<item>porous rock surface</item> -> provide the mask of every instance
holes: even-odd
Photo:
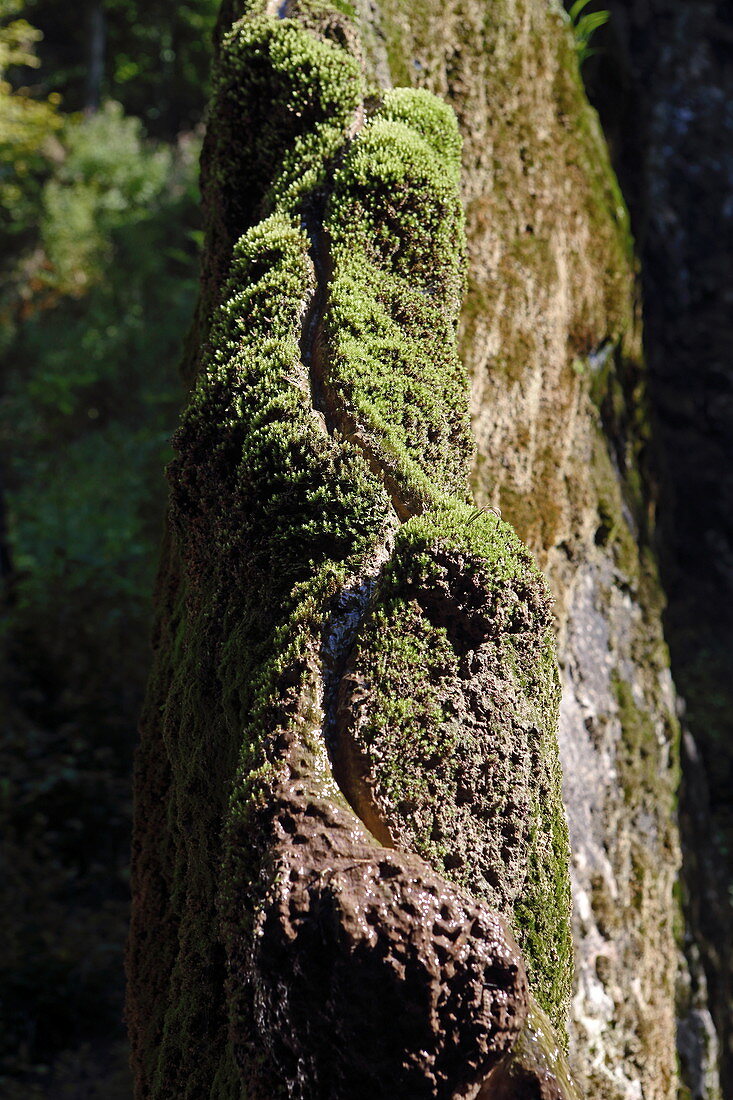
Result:
[[[461,398],[444,392],[436,414],[421,378],[420,341],[455,302],[458,266],[442,266],[435,314],[430,257],[415,281],[427,314],[405,308],[411,292],[401,260],[400,212],[382,201],[431,177],[430,156],[408,135],[418,175],[400,178],[388,144],[406,137],[399,95],[367,136],[379,144],[388,185],[377,204],[355,141],[340,199],[374,238],[376,209],[380,249],[363,252],[364,238],[340,237],[337,216],[328,265],[311,229],[334,205],[294,221],[298,173],[273,194],[274,169],[305,121],[319,139],[301,145],[305,176],[354,137],[360,126],[360,65],[382,87],[395,83],[432,91],[453,106],[463,138],[461,186],[466,218],[468,292],[460,320],[459,348],[471,380],[470,405],[478,447],[471,483],[476,502],[499,509],[546,570],[555,599],[563,690],[560,741],[572,857],[575,981],[570,1009],[570,1061],[587,1100],[671,1100],[679,1088],[675,1042],[675,978],[690,973],[681,965],[674,885],[680,860],[674,814],[679,732],[660,618],[662,599],[650,547],[654,517],[645,482],[645,387],[629,223],[597,121],[583,94],[569,27],[559,5],[541,0],[384,0],[355,5],[364,57],[340,17],[286,6],[320,43],[305,50],[296,32],[250,22],[229,39],[233,56],[255,50],[255,94],[262,95],[265,39],[280,75],[268,102],[288,101],[287,66],[298,57],[308,110],[255,112],[223,61],[219,89],[222,125],[210,127],[203,179],[209,231],[204,293],[190,362],[204,365],[216,305],[262,277],[262,255],[285,257],[294,278],[281,376],[305,394],[306,411],[291,412],[304,443],[279,452],[311,472],[297,484],[275,482],[257,447],[273,435],[278,411],[265,403],[246,431],[260,482],[237,481],[242,429],[256,390],[244,361],[222,369],[182,435],[175,528],[161,585],[158,657],[140,757],[136,877],[139,911],[130,954],[140,1096],[239,1096],[244,1074],[250,1096],[298,1095],[315,1072],[306,1045],[290,1050],[277,1016],[276,973],[260,986],[252,930],[266,927],[274,953],[324,912],[333,945],[354,921],[368,944],[361,899],[387,849],[375,847],[360,870],[339,865],[338,888],[322,879],[308,896],[272,808],[291,797],[282,771],[293,728],[308,747],[332,823],[344,820],[358,850],[365,836],[343,793],[384,844],[403,843],[429,859],[417,893],[433,906],[436,870],[458,926],[469,914],[451,879],[506,910],[557,1028],[567,1008],[563,814],[557,802],[557,756],[533,706],[551,726],[558,693],[550,662],[534,685],[511,646],[520,636],[477,609],[462,566],[492,560],[495,532],[517,570],[508,573],[510,595],[525,566],[505,523],[456,500],[456,468],[426,453],[392,401],[393,379],[363,380],[362,363],[399,362],[399,391],[438,429],[442,407],[462,439]],[[326,377],[299,362],[296,343],[322,268],[342,269],[317,338],[330,355],[333,402],[313,409],[312,392]],[[350,656],[345,654],[335,717],[318,667],[324,622],[370,607]],[[520,1043],[481,1085],[483,1096],[551,1096],[562,1087],[545,1058],[532,1079]],[[466,715],[499,722],[498,806],[483,807],[474,765],[485,749]],[[425,753],[409,792],[383,763],[384,735],[394,730]],[[254,139],[261,134],[244,191],[221,159]],[[525,832],[520,820],[533,805],[528,777],[540,761],[549,798]],[[361,319],[352,312],[352,251],[374,292]],[[398,705],[415,666],[430,674],[416,685],[420,731]],[[460,840],[469,817],[482,845],[482,865],[471,866]],[[389,851],[397,900],[417,865]],[[349,564],[310,578],[293,563],[335,561],[324,540]],[[446,131],[421,114],[420,139],[446,153]],[[428,807],[439,786],[446,800],[449,844]],[[379,331],[379,346],[340,342],[340,333]],[[393,709],[378,698],[376,670],[391,675]],[[347,735],[345,761],[321,735],[336,728]],[[417,943],[426,975],[442,938]],[[244,580],[262,597],[257,607],[231,597]],[[436,1042],[425,1080],[439,1078],[446,1054]],[[298,836],[305,807],[294,803],[282,819]],[[501,960],[509,941],[483,908]],[[431,508],[450,534],[442,539],[425,529]],[[504,1036],[503,1010],[489,1006],[484,1018]],[[439,376],[455,380],[456,349],[449,350]],[[310,499],[326,470],[338,490]],[[492,823],[502,816],[516,819],[500,843]],[[451,225],[449,191],[442,191],[440,227]],[[503,748],[515,734],[514,787]],[[388,322],[425,316],[398,336]],[[282,519],[301,500],[297,533]],[[223,8],[221,37],[241,11]],[[328,747],[344,782],[341,793],[333,783]],[[487,1068],[480,1041],[468,1063]],[[304,585],[283,615],[283,593]],[[539,652],[546,621],[542,610],[534,636]],[[547,923],[555,925],[557,950],[548,952]],[[351,57],[338,67],[328,41]],[[292,870],[294,908],[283,907]],[[234,246],[262,217],[272,220]],[[226,288],[233,248],[235,285]]]
[[[629,202],[639,245],[656,462],[659,479],[658,537],[667,608],[665,615],[675,681],[686,705],[681,806],[686,911],[693,936],[686,937],[692,979],[682,982],[681,1056],[693,1097],[713,1098],[733,1090],[733,967],[727,946],[733,935],[731,779],[733,775],[731,673],[733,666],[733,533],[730,520],[733,499],[731,290],[729,277],[733,247],[733,11],[725,0],[704,0],[692,6],[680,0],[610,0],[611,17],[601,53],[590,68],[591,86]],[[719,1046],[721,1085],[716,1084]]]
[[[413,1097],[471,1097],[499,1059],[513,1048],[527,1016],[527,983],[518,950],[504,921],[458,889],[452,888],[417,857],[379,847],[350,813],[305,784],[302,766],[294,765],[284,785],[274,788],[268,823],[272,833],[268,854],[275,870],[261,903],[249,958],[232,957],[234,970],[252,982],[259,1029],[268,1039],[274,1064],[290,1086],[289,1095],[300,1097],[403,1094]],[[234,1029],[234,1044],[246,1078],[253,1051],[244,1043],[240,1049]]]

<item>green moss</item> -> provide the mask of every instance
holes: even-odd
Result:
[[[363,87],[359,64],[341,45],[312,35],[296,18],[278,19],[262,15],[240,20],[224,38],[215,83],[212,113],[217,120],[217,177],[226,192],[229,203],[243,210],[243,229],[254,213],[271,210],[277,203],[282,210],[295,210],[299,202],[322,181],[328,159],[340,147],[362,99]]]
[[[376,476],[367,468],[357,447],[347,442],[338,443],[328,437],[309,403],[309,377],[301,362],[299,343],[302,312],[314,279],[305,236],[293,220],[278,213],[246,233],[235,248],[230,279],[211,331],[212,349],[174,442],[180,456],[170,467],[175,521],[186,543],[189,569],[258,581],[258,598],[264,603],[280,601],[321,562],[366,552],[383,530],[388,502]]]
[[[450,183],[457,189],[460,180],[462,141],[454,112],[447,104],[422,89],[394,88],[384,94],[378,117],[391,121],[401,122],[417,133],[430,147],[439,159]]]
[[[378,267],[404,278],[410,278],[427,297],[442,299],[453,317],[457,314],[464,275],[463,221],[456,180],[459,161],[456,155],[440,155],[430,140],[415,128],[422,123],[418,109],[424,96],[413,93],[416,124],[378,114],[365,125],[336,173],[327,225],[332,234],[335,259],[343,263],[354,262],[355,252]],[[427,123],[434,122],[429,113]]]
[[[403,544],[413,549],[445,539],[455,548],[481,562],[486,582],[491,590],[507,583],[523,583],[538,590],[546,601],[549,597],[544,579],[537,569],[531,554],[519,539],[512,527],[492,511],[455,503],[447,504],[413,520],[400,534]]]
[[[341,732],[355,739],[361,759],[367,762],[371,797],[397,846],[414,849],[452,880],[513,917],[536,996],[562,1031],[565,1023],[572,971],[567,829],[560,794],[560,774],[556,738],[559,692],[549,595],[543,578],[511,528],[494,515],[464,506],[446,504],[406,523],[399,531],[377,602],[363,625],[350,664],[358,686],[351,729]]]
[[[333,274],[330,282],[326,324],[329,354],[328,381],[348,423],[369,440],[414,511],[426,507],[437,491],[465,496],[467,463],[472,449],[467,407],[467,382],[456,350],[456,327],[465,268],[462,212],[457,192],[460,140],[452,113],[425,93],[396,91],[386,95],[383,107],[362,129],[335,174],[325,224],[330,239]]]

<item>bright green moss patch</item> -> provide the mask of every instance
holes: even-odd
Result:
[[[538,1002],[549,1014],[561,1044],[567,1049],[566,1027],[572,987],[574,951],[570,927],[571,895],[568,871],[569,851],[565,812],[560,795],[561,771],[557,755],[545,746],[546,757],[540,781],[535,789],[535,817],[530,838],[528,869],[522,893],[514,907],[514,921],[520,945],[524,953],[534,994]]]
[[[460,161],[462,149],[462,141],[454,113],[448,105],[423,89],[395,88],[385,93],[378,115],[389,121],[399,121],[418,133],[440,159],[451,183],[457,187],[460,182]]]
[[[537,567],[531,554],[518,537],[513,528],[490,509],[478,509],[470,505],[450,502],[412,520],[400,533],[401,544],[414,550],[419,546],[432,545],[444,542],[475,558],[486,571],[486,581],[491,589],[507,582],[536,588],[544,603],[549,606],[549,592],[545,578]]]
[[[189,566],[226,577],[257,578],[259,600],[281,600],[299,580],[311,575],[318,563],[366,552],[382,532],[389,502],[355,445],[330,439],[310,404],[309,376],[301,361],[299,345],[302,315],[313,277],[305,235],[291,219],[278,213],[248,232],[235,247],[231,277],[211,329],[211,352],[175,440],[180,457],[170,468],[176,518],[188,548]]]
[[[272,209],[275,204],[291,211],[323,178],[327,161],[339,148],[361,102],[363,91],[361,72],[357,61],[341,46],[311,34],[295,19],[277,19],[262,15],[242,19],[224,38],[216,76],[212,112],[217,120],[217,175],[227,194],[227,201],[243,211],[242,227],[251,222],[253,213]]]
[[[467,408],[467,382],[456,349],[456,328],[465,267],[462,211],[457,190],[460,140],[452,112],[424,92],[389,92],[381,109],[363,128],[336,172],[326,218],[332,268],[326,323],[329,355],[328,380],[348,421],[377,447],[382,464],[392,473],[414,510],[427,507],[436,490],[466,497],[466,470],[472,449]]]
[[[374,264],[411,281],[427,295],[438,299],[453,315],[457,313],[464,275],[462,214],[457,188],[455,156],[442,155],[409,123],[382,118],[378,113],[364,128],[335,175],[327,225],[332,237],[335,263],[356,261],[355,253]]]
[[[417,509],[428,505],[436,489],[465,496],[465,468],[471,445],[466,404],[466,381],[455,352],[454,327],[411,286],[400,284],[365,264],[363,270],[338,273],[331,284],[328,323],[330,352],[329,381],[345,415],[377,448],[382,465],[393,473],[406,497],[418,499]]]

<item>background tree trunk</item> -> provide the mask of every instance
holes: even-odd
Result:
[[[106,17],[103,3],[97,3],[92,8],[89,15],[89,46],[85,106],[87,113],[93,113],[99,110],[104,72],[106,37]]]

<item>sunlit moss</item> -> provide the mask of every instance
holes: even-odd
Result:
[[[447,503],[406,523],[399,531],[379,599],[366,618],[351,661],[359,686],[352,734],[369,765],[372,796],[397,845],[416,850],[451,879],[513,918],[536,995],[562,1033],[572,974],[567,828],[560,793],[560,770],[556,734],[560,698],[550,598],[545,580],[511,528],[492,513]]]
[[[292,210],[323,179],[328,159],[337,152],[362,100],[363,84],[359,63],[340,45],[307,32],[297,19],[257,15],[238,21],[224,39],[216,75],[212,113],[218,122],[216,174],[227,193],[227,202],[241,209],[245,219],[277,207]]]
[[[325,224],[330,241],[333,272],[328,299],[329,382],[351,422],[375,443],[381,459],[418,510],[442,491],[466,497],[466,468],[473,448],[468,417],[466,376],[457,354],[456,329],[465,269],[463,218],[457,187],[461,141],[452,112],[426,93],[396,91],[385,97],[385,104],[364,127],[335,174]]]

